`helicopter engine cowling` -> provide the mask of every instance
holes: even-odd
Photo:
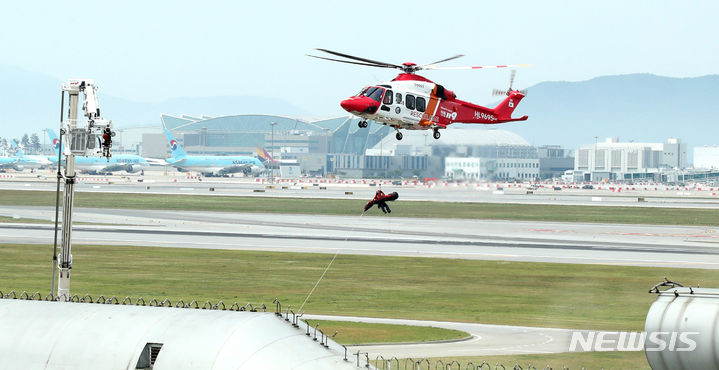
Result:
[[[437,84],[436,87],[436,94],[439,98],[444,99],[452,100],[456,99],[456,94],[452,91],[443,87],[442,85]]]

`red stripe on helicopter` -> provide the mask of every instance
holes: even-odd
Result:
[[[478,66],[470,67],[473,69],[492,68],[505,68],[509,66],[507,65],[499,65],[495,66]]]

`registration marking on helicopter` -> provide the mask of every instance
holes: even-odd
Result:
[[[482,119],[492,121],[496,121],[497,119],[496,117],[490,114],[485,113],[477,111],[474,112],[474,117],[477,119]]]

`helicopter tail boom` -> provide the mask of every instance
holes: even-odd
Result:
[[[520,118],[512,118],[511,115],[514,110],[519,103],[524,97],[525,95],[519,91],[510,91],[509,95],[498,105],[493,110],[498,120],[502,122],[527,120],[527,116]]]

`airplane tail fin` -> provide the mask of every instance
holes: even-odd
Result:
[[[275,162],[274,158],[266,151],[266,149],[259,147],[256,148],[259,158],[260,158],[262,162],[266,162],[273,163]]]
[[[52,143],[53,150],[55,155],[58,155],[58,151],[61,150],[60,147],[60,141],[56,134],[53,130],[48,128],[46,131],[49,138]]]
[[[259,147],[256,147],[257,158],[263,163],[265,163],[268,159],[265,155],[265,151],[258,146]]]
[[[516,90],[512,90],[506,98],[498,105],[493,110],[498,119],[498,120],[506,122],[507,121],[517,121],[526,120],[529,116],[524,116],[520,118],[512,118],[511,116],[516,107],[519,103],[525,96],[521,91]]]
[[[22,157],[24,154],[23,150],[20,147],[16,140],[11,140],[11,141],[13,156],[18,157]]]
[[[169,144],[173,158],[182,158],[186,157],[186,154],[179,143],[168,129],[164,129],[164,132]]]
[[[262,149],[266,158],[272,163],[276,162],[276,161],[266,150],[266,149],[262,148],[264,149]]]

